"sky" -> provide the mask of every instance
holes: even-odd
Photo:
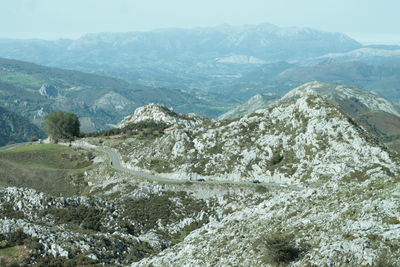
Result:
[[[400,9],[400,0],[267,0],[0,0],[0,38],[36,38],[40,39],[77,38],[87,33],[102,32],[121,32],[146,31],[161,28],[168,28],[173,27],[186,28],[216,26],[222,24],[236,25],[270,23],[284,27],[290,26],[309,27],[327,31],[347,33],[352,37],[363,43],[371,43],[400,44],[400,17],[398,13]]]

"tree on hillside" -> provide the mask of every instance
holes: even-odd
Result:
[[[79,136],[80,130],[80,123],[78,117],[74,114],[60,111],[56,111],[49,114],[45,117],[45,128],[49,138],[55,142],[57,142],[60,140],[67,140],[71,141],[75,137]]]

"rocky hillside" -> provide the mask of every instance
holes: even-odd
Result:
[[[352,117],[358,124],[362,126],[381,141],[393,149],[399,152],[400,132],[399,122],[400,120],[400,105],[380,97],[375,94],[369,92],[352,86],[333,84],[318,82],[311,82],[297,88],[286,94],[282,99],[286,99],[294,97],[300,97],[309,94],[318,94],[331,103],[337,106]]]
[[[223,114],[218,117],[220,119],[232,119],[241,117],[245,115],[250,114],[256,111],[256,110],[265,108],[272,105],[280,99],[279,95],[273,94],[257,94],[249,99],[248,101],[235,107],[235,108]]]
[[[400,133],[399,123],[400,119],[400,105],[370,92],[353,86],[320,82],[315,81],[307,83],[290,91],[280,99],[282,100],[316,94],[321,96],[326,100],[335,105],[353,118],[356,122],[389,146],[397,151],[400,151],[398,148]],[[245,103],[220,116],[221,119],[236,113],[244,115],[252,113],[257,109],[270,107],[274,102],[264,101],[257,101],[261,99],[258,95],[249,100]]]
[[[0,266],[24,266],[34,264],[38,266],[126,266],[181,242],[189,233],[214,220],[219,220],[236,209],[243,208],[257,202],[261,196],[254,196],[254,190],[250,188],[227,188],[216,185],[205,186],[192,184],[158,184],[147,181],[141,178],[112,170],[106,156],[93,151],[87,152],[92,165],[83,169],[75,169],[71,175],[63,175],[54,171],[54,165],[48,163],[48,157],[38,156],[32,161],[29,157],[24,157],[26,171],[36,172],[35,167],[47,170],[53,174],[45,179],[39,176],[35,179],[35,190],[30,188],[30,183],[23,183],[22,187],[14,187],[0,188]],[[82,196],[73,190],[65,194],[46,185],[53,178],[62,191],[69,186],[79,186]],[[65,147],[60,157],[73,156],[74,162],[80,162],[85,159],[77,157],[76,148]],[[27,177],[13,176],[14,184],[18,184]],[[46,150],[37,147],[42,154]],[[235,199],[230,195],[235,193]]]
[[[318,95],[308,94],[301,97],[288,99],[266,109],[262,109],[239,119],[206,122],[197,126],[190,127],[178,126],[160,137],[144,141],[139,139],[122,140],[122,142],[115,141],[113,145],[122,153],[125,164],[131,168],[149,169],[174,178],[190,177],[202,177],[206,179],[219,180],[251,181],[256,179],[260,181],[295,184],[311,184],[317,182],[326,183],[349,179],[366,179],[367,175],[375,178],[397,173],[396,160],[390,157],[388,152],[363,129],[356,124],[350,117]]]
[[[87,157],[93,163],[76,178],[65,178],[65,183],[76,183],[84,187],[84,195],[61,196],[53,195],[43,186],[41,192],[26,188],[0,188],[0,263],[23,265],[36,262],[40,266],[64,265],[161,266],[355,266],[398,266],[400,257],[399,168],[400,159],[384,147],[345,113],[318,95],[309,93],[298,97],[292,97],[239,119],[216,121],[181,115],[160,105],[152,104],[141,108],[123,122],[124,128],[149,122],[172,126],[158,134],[136,135],[122,134],[78,140],[73,144],[88,149],[94,147],[86,142],[118,148],[127,166],[181,179],[182,183],[158,183],[111,168],[108,157],[93,150]],[[256,181],[297,185],[274,187],[263,184],[239,185],[222,183],[227,180]],[[221,181],[213,184],[187,181],[188,178],[202,178]]]
[[[268,194],[268,198],[255,205],[238,210],[219,221],[214,221],[193,232],[181,243],[164,251],[153,257],[145,259],[131,266],[209,266],[294,266],[298,267],[309,266],[399,266],[400,250],[398,239],[400,235],[399,227],[400,223],[399,201],[400,179],[391,179],[383,178],[339,184],[331,188],[306,189],[299,192]]]
[[[44,132],[34,125],[27,119],[13,112],[7,110],[1,107],[0,108],[0,146],[4,145],[11,141],[18,142],[24,142],[28,141],[33,137],[42,138],[45,136]]]
[[[370,92],[352,86],[319,82],[310,82],[292,90],[281,99],[285,99],[312,94],[317,94],[323,97],[330,102],[337,105],[347,113],[353,116],[358,116],[364,112],[378,110],[398,116],[400,116],[400,105],[378,96]]]

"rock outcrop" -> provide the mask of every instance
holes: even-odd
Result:
[[[132,168],[149,169],[157,171],[171,177],[202,177],[207,179],[220,180],[251,181],[255,179],[265,182],[273,182],[295,184],[308,184],[318,182],[328,183],[348,179],[379,179],[379,177],[397,173],[397,159],[390,158],[390,153],[366,131],[355,123],[353,119],[318,95],[308,94],[298,98],[289,98],[267,109],[262,109],[239,119],[205,123],[192,127],[181,128],[167,133],[153,141],[143,142],[133,139],[116,146],[123,153],[126,165]],[[142,112],[135,112],[136,116]]]

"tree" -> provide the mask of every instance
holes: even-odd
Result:
[[[78,117],[74,114],[60,111],[56,111],[49,114],[45,117],[45,128],[48,135],[54,142],[58,142],[60,140],[67,140],[71,141],[75,137],[79,136],[80,130],[80,123]]]

